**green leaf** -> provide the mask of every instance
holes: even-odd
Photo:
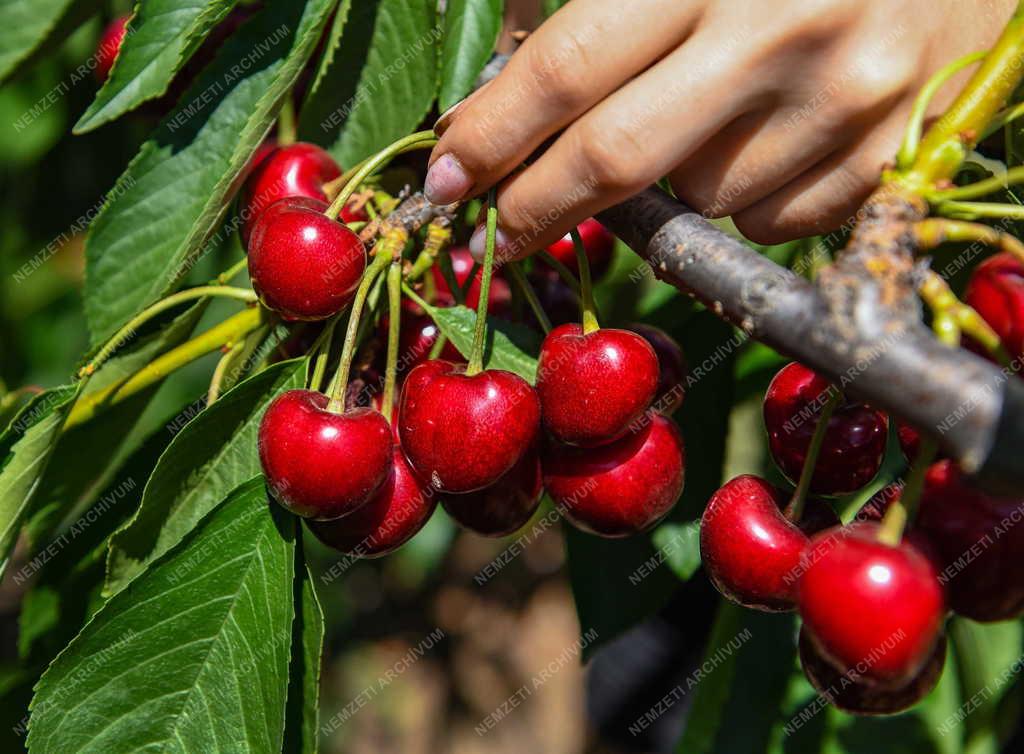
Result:
[[[317,64],[317,70],[300,112],[304,117],[310,102],[318,102],[329,74],[333,70],[343,32],[347,24],[352,0],[340,0],[334,18],[323,45],[323,51]]]
[[[440,75],[439,110],[444,111],[466,96],[492,53],[500,33],[503,16],[503,0],[451,0],[446,8],[444,22],[445,33],[441,52]]]
[[[336,0],[274,0],[227,41],[214,60],[181,99],[177,108],[163,120],[119,179],[89,231],[86,246],[86,312],[93,345],[101,343],[134,314],[170,291],[204,252],[207,244],[219,240],[214,237],[247,161],[267,133],[283,100],[313,51]]]
[[[33,496],[43,475],[61,429],[73,402],[79,391],[79,386],[64,386],[39,394],[21,410],[0,437],[0,575],[5,570]]]
[[[532,384],[535,380],[537,364],[535,354],[539,353],[541,339],[539,334],[526,326],[489,316],[485,341],[484,366],[489,369],[503,369],[519,375]],[[443,333],[462,355],[468,358],[472,348],[476,319],[476,312],[463,306],[445,308],[433,307],[428,312]]]
[[[42,676],[32,703],[28,742],[31,752],[123,752],[144,750],[182,752],[279,752],[282,745],[293,617],[294,523],[279,507],[268,503],[261,476],[242,485],[200,523],[193,533],[104,606]]]
[[[679,579],[687,582],[699,568],[701,564],[699,543],[700,521],[692,521],[685,524],[666,523],[660,526],[652,533],[653,545],[658,548],[659,558],[664,560]]]
[[[354,4],[348,16],[336,57],[323,78],[315,98],[308,100],[303,110],[300,134],[309,139],[330,145],[330,151],[343,166],[350,166],[413,131],[431,109],[437,89],[437,48],[442,32],[436,13],[434,0],[366,0]]]
[[[265,408],[274,397],[284,390],[301,387],[304,382],[306,359],[296,359],[275,365],[255,375],[221,396],[213,405],[200,413],[180,430],[160,459],[146,485],[141,506],[135,517],[111,539],[105,595],[115,594],[134,578],[150,563],[178,543],[232,489],[261,471],[256,445],[258,428]]]
[[[139,0],[130,24],[131,33],[127,34],[119,49],[115,65],[93,101],[72,130],[76,133],[83,133],[94,129],[133,109],[143,102],[164,95],[175,76],[213,27],[227,15],[238,0],[208,0],[204,3],[193,0]]]
[[[5,81],[24,63],[43,47],[65,36],[99,4],[97,0],[3,0],[0,4],[0,84]]]
[[[283,752],[287,754],[316,754],[319,734],[318,723],[320,672],[324,627],[324,617],[303,552],[301,523],[296,518],[296,555],[294,597],[296,607],[292,634],[290,671]]]

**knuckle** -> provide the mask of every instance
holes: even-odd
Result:
[[[585,72],[589,69],[591,55],[586,40],[571,32],[561,36],[557,43],[528,45],[524,47],[526,65],[522,75],[527,76],[531,82],[535,95],[546,101],[554,102],[561,107],[575,110],[587,104],[588,85]]]
[[[625,191],[642,186],[644,182],[640,179],[638,167],[644,161],[643,149],[636,134],[619,126],[598,126],[584,120],[574,130],[575,148],[580,164],[580,173],[585,183],[589,184],[597,191]]]

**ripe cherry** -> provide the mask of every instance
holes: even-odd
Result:
[[[399,341],[398,374],[405,374],[416,366],[428,360],[430,352],[440,336],[440,330],[431,318],[411,299],[403,298],[401,304],[401,317]],[[448,341],[442,349],[439,358],[458,363],[463,360],[458,350]],[[387,342],[389,319],[386,313],[381,319],[379,327],[379,334],[383,342]]]
[[[506,318],[511,308],[512,295],[510,285],[496,270],[492,277],[488,294],[488,314]],[[475,261],[466,246],[451,248],[449,252],[455,279],[459,286],[465,286],[473,269]],[[432,271],[437,291],[437,302],[439,306],[453,306],[456,300],[446,281],[438,263],[433,266]],[[479,267],[466,293],[465,303],[467,307],[475,310],[479,302],[483,267]]]
[[[307,521],[308,527],[321,542],[341,552],[368,558],[379,557],[394,551],[420,531],[427,522],[437,506],[436,492],[418,478],[396,443],[394,447],[391,470],[385,482],[367,503],[343,517],[329,521]]]
[[[577,228],[585,249],[593,278],[599,278],[609,268],[614,248],[614,236],[599,222],[593,218],[587,218]],[[578,268],[575,249],[571,236],[568,232],[560,239],[548,247],[547,251],[554,257],[573,271],[578,273]]]
[[[700,535],[701,559],[709,578],[724,596],[744,606],[771,612],[790,610],[795,606],[801,556],[813,534],[839,524],[839,519],[827,503],[817,499],[808,500],[799,524],[789,521],[783,513],[790,497],[761,477],[743,474],[728,482],[712,496],[702,516]]]
[[[688,370],[681,347],[667,332],[651,325],[638,323],[629,325],[628,329],[640,335],[651,345],[657,356],[659,365],[659,379],[652,408],[666,416],[673,414],[682,404],[685,396],[685,383]]]
[[[585,335],[580,324],[565,324],[552,330],[542,343],[537,370],[537,391],[540,399],[544,426],[556,439],[568,444],[591,447],[611,442],[629,431],[631,424],[641,418],[654,397],[659,377],[658,359],[652,347],[636,333],[617,329],[600,329]]]
[[[305,518],[332,519],[348,514],[365,505],[387,479],[392,467],[392,431],[381,413],[366,408],[354,409],[339,415],[327,410],[328,398],[322,393],[306,390],[290,390],[275,398],[264,414],[258,433],[259,455],[268,486],[275,499],[289,511]]]
[[[879,471],[887,442],[888,422],[886,415],[863,404],[844,401],[832,413],[811,483],[811,491],[819,494],[836,495],[851,493],[868,484]],[[772,456],[783,472],[792,480],[799,477],[816,424],[828,395],[828,381],[796,362],[789,364],[777,373],[770,384],[764,399],[763,412]]]
[[[441,502],[445,510],[459,525],[484,536],[495,537],[506,536],[523,527],[530,519],[539,506],[543,493],[541,466],[539,456],[535,448],[530,448],[514,466],[493,484],[478,491],[464,494],[447,494]]]
[[[579,299],[573,291],[561,278],[555,270],[545,264],[535,264],[528,276],[530,282],[544,311],[553,325],[559,325],[577,321],[580,316],[580,306]],[[531,309],[526,307],[525,320],[531,327],[539,329],[540,325],[535,318]]]
[[[860,682],[855,673],[842,673],[832,666],[821,654],[810,639],[805,630],[801,630],[799,640],[799,654],[801,666],[810,683],[819,694],[840,710],[857,715],[890,715],[906,710],[922,699],[937,685],[945,664],[947,643],[945,634],[941,635],[924,666],[905,684],[891,689],[881,688]]]
[[[1024,358],[1024,264],[1008,253],[999,253],[981,263],[973,272],[965,294],[965,302],[976,309],[996,332],[1011,355],[1017,359]]]
[[[327,318],[342,310],[352,300],[366,266],[366,251],[358,236],[344,225],[325,216],[326,203],[313,199],[297,197],[282,199],[263,212],[253,230],[248,258],[249,273],[254,287],[265,306],[278,312],[288,320],[315,320]]]
[[[131,16],[121,16],[110,22],[101,35],[97,49],[94,55],[95,64],[94,73],[98,81],[102,83],[106,80],[115,61],[128,30],[128,26],[131,19]]]
[[[950,605],[955,612],[978,621],[997,621],[1018,617],[1024,608],[1024,497],[1004,498],[990,496],[970,485],[966,477],[951,460],[942,460],[928,469],[914,529],[928,539],[936,553],[942,579],[948,591]]]
[[[897,431],[899,443],[904,456],[908,462],[913,462],[916,458],[918,454],[920,446],[920,434],[915,428],[901,421],[897,422]]]
[[[802,558],[798,592],[798,606],[805,628],[818,651],[843,673],[854,669],[865,684],[894,688],[903,686],[918,674],[930,657],[939,636],[946,609],[942,587],[932,562],[907,540],[894,547],[878,540],[880,526],[869,523],[856,523],[820,533],[812,539]]]
[[[659,415],[653,415],[639,429],[610,444],[591,449],[578,448],[550,441],[542,453],[544,485],[564,517],[580,529],[606,537],[624,537],[646,530],[668,513],[682,492],[684,481],[685,455],[682,437],[673,422]]]
[[[446,492],[463,493],[476,491],[493,484],[516,464],[535,440],[539,429],[540,408],[536,393],[530,385],[518,375],[502,370],[487,370],[467,376],[465,366],[441,360],[429,360],[412,370],[404,382],[399,417],[399,434],[402,445],[413,468],[436,488]]]

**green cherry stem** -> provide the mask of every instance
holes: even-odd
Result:
[[[339,367],[329,390],[330,399],[326,410],[335,413],[344,413],[345,395],[351,366],[355,353],[355,349],[363,305],[371,287],[378,275],[391,261],[391,255],[386,253],[378,253],[367,268],[359,285],[352,303]]]
[[[570,287],[577,296],[580,294],[580,284],[576,277],[568,267],[558,260],[546,250],[541,250],[536,253],[536,257],[556,271],[564,283]]]
[[[246,268],[248,264],[248,256],[242,258],[218,276],[211,284],[225,285]]]
[[[809,445],[798,483],[791,499],[784,512],[785,517],[791,522],[796,523],[800,521],[804,509],[814,473],[832,414],[842,398],[842,393],[835,386],[830,386],[828,396],[822,408]]]
[[[220,394],[222,385],[230,367],[242,352],[245,347],[245,340],[239,340],[225,352],[219,360],[212,375],[207,394],[207,406],[211,405],[216,401]]]
[[[310,389],[314,391],[320,391],[330,354],[333,337],[340,315],[335,315],[330,320],[311,348],[312,352],[316,354],[313,370],[310,380]]]
[[[417,132],[398,140],[366,160],[357,167],[332,202],[324,214],[331,219],[336,219],[347,202],[362,182],[374,172],[399,154],[416,149],[433,147],[437,142],[432,131]]]
[[[532,286],[522,270],[520,262],[510,262],[507,266],[513,279],[522,292],[534,315],[541,326],[545,334],[549,333],[552,327],[550,320],[546,314]]]
[[[498,212],[497,207],[496,190],[493,186],[488,193],[486,225],[485,259],[484,259],[473,344],[466,372],[466,376],[472,376],[482,371],[483,365],[483,355],[486,333],[489,292],[493,272]],[[471,279],[475,273],[471,272]]]
[[[574,227],[570,232],[574,247],[579,271],[581,299],[581,316],[583,333],[588,334],[600,330],[593,294],[589,263],[585,248],[578,230]]]
[[[210,296],[224,297],[242,301],[251,305],[258,301],[254,290],[215,285],[194,287],[171,295],[148,307],[131,319],[111,337],[89,362],[78,371],[77,376],[83,378],[90,376],[120,347],[126,343],[136,333],[137,329],[157,315],[182,303]]]
[[[945,201],[941,201],[935,207],[935,212],[940,215],[961,219],[994,218],[1024,219],[1024,205],[1014,205],[996,202]]]
[[[394,413],[394,403],[397,375],[400,335],[402,279],[402,264],[400,259],[396,259],[391,264],[387,272],[387,282],[389,319],[384,388],[382,399],[382,411],[386,419],[391,423]]]

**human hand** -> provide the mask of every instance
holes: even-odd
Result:
[[[877,184],[881,169],[896,153],[913,101],[921,86],[938,68],[962,55],[991,46],[1016,5],[1015,0],[904,0],[760,0],[572,0],[529,37],[497,78],[441,117],[426,184],[427,197],[443,204],[479,193],[499,181],[499,254],[515,258],[552,243],[583,219],[635,193],[666,175],[678,197],[707,217],[732,216],[739,230],[752,241],[773,243],[832,230],[844,223]],[[928,109],[932,117],[951,102],[969,70],[945,86]],[[529,166],[517,171],[524,160],[554,135],[551,146]],[[470,247],[482,256],[483,234],[478,228]]]

